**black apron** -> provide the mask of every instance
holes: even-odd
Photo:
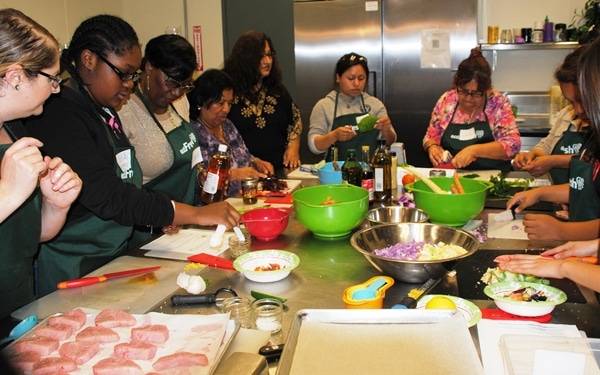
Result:
[[[350,140],[342,142],[336,142],[333,146],[337,147],[339,151],[338,155],[344,161],[346,157],[346,153],[348,149],[355,149],[359,153],[363,145],[368,145],[372,151],[377,147],[377,143],[379,132],[376,128],[372,130],[364,133],[358,132],[356,136]],[[340,127],[348,125],[357,126],[356,117],[368,114],[368,109],[366,108],[362,94],[360,95],[362,112],[336,116],[337,114],[338,101],[339,93],[336,93],[335,105],[334,107],[333,122],[331,130],[334,130]],[[333,156],[330,148],[327,153],[326,157],[326,161],[331,161]]]
[[[561,137],[553,149],[550,155],[579,155],[582,147],[586,139],[585,135],[581,132],[577,131],[571,131],[572,124],[570,124]],[[552,182],[554,185],[563,184],[569,182],[569,168],[552,168],[549,172],[551,176]]]
[[[462,150],[468,146],[478,144],[490,143],[495,141],[488,119],[487,114],[485,114],[485,104],[483,112],[485,117],[485,121],[478,121],[468,124],[457,124],[452,122],[458,106],[458,102],[450,118],[450,123],[443,133],[441,141],[441,146],[455,156]],[[507,173],[511,168],[510,160],[500,160],[485,158],[477,158],[474,162],[464,168],[468,170],[500,170]]]
[[[0,309],[0,319],[5,317],[18,308],[34,300],[34,277],[33,268],[34,258],[38,250],[41,231],[41,195],[38,188],[26,201],[0,224],[0,238],[2,242],[0,249],[0,294],[3,300]],[[10,145],[3,143],[0,147],[0,160]]]
[[[594,184],[593,173],[593,165],[578,158],[574,157],[571,160],[569,170],[569,221],[586,221],[596,219],[600,217],[600,199],[597,194]]]

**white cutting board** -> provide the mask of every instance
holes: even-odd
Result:
[[[131,269],[161,265],[160,269],[151,274],[111,280],[101,283],[85,287],[61,290],[56,291],[37,300],[13,312],[12,316],[18,319],[22,319],[35,313],[40,320],[55,313],[67,311],[77,307],[85,307],[97,309],[111,308],[127,310],[131,313],[140,314],[146,313],[159,302],[177,290],[176,279],[186,263],[177,261],[127,256],[118,257],[89,275],[98,275]]]

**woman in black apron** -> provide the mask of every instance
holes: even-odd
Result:
[[[59,281],[80,277],[119,256],[126,248],[136,225],[164,226],[171,225],[194,224],[203,225],[224,224],[230,227],[237,223],[239,215],[231,206],[224,202],[202,207],[195,207],[177,202],[164,193],[142,188],[142,174],[133,148],[124,133],[116,110],[127,100],[139,77],[141,52],[135,31],[123,20],[115,16],[101,15],[86,20],[76,29],[68,49],[63,51],[63,61],[72,76],[60,97],[55,97],[47,102],[44,115],[27,121],[26,127],[45,144],[43,150],[61,157],[72,165],[84,181],[84,188],[72,209],[65,227],[55,239],[43,245],[38,259],[39,289],[41,295],[53,291]],[[45,128],[48,123],[59,123],[62,125],[50,131]]]
[[[527,171],[532,175],[537,177],[549,172],[552,179],[553,184],[560,184],[567,183],[569,179],[569,165],[572,157],[580,155],[584,143],[587,137],[587,119],[580,99],[577,81],[577,67],[579,58],[586,46],[582,46],[569,54],[554,75],[559,84],[563,96],[570,104],[557,113],[548,136],[544,138],[529,152],[521,152],[513,159],[513,168]]]
[[[333,90],[317,103],[312,110],[308,135],[309,149],[316,154],[322,154],[327,152],[326,160],[331,161],[332,155],[328,151],[333,146],[338,147],[340,158],[345,158],[346,150],[351,149],[360,150],[362,146],[367,145],[373,153],[380,138],[385,139],[388,145],[396,141],[396,133],[385,108],[381,101],[365,92],[369,71],[367,58],[352,52],[341,57],[336,64],[335,73],[335,82],[338,90]],[[378,119],[372,128],[360,128],[356,125],[368,114]]]
[[[504,172],[510,170],[510,158],[520,150],[520,136],[510,104],[506,97],[491,88],[491,68],[478,49],[473,49],[469,57],[461,62],[454,78],[454,88],[443,94],[434,108],[431,119],[423,144],[429,155],[430,160],[435,167],[450,162],[454,168],[482,170],[498,169]]]
[[[4,296],[0,310],[0,319],[5,319],[12,311],[34,300],[33,262],[40,241],[46,241],[54,237],[62,227],[71,204],[80,192],[82,180],[59,158],[42,157],[39,148],[42,144],[38,139],[23,137],[17,123],[7,124],[11,120],[41,114],[45,100],[52,94],[60,91],[58,42],[46,29],[22,13],[12,9],[2,9],[0,13],[0,34],[4,43],[0,48],[0,77],[0,106],[2,110],[0,117],[0,240],[0,295]]]

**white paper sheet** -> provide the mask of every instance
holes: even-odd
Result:
[[[301,171],[299,167],[291,172],[287,175],[288,178],[297,179],[318,179],[318,176],[313,174],[309,172]]]
[[[582,337],[575,325],[545,324],[533,322],[517,321],[503,321],[483,319],[477,325],[481,356],[485,375],[504,375],[504,367],[501,353],[499,349],[499,343],[502,335],[527,335],[550,336],[575,337]]]
[[[488,238],[517,239],[527,240],[528,238],[524,228],[523,220],[517,216],[517,219],[507,221],[503,218],[506,213],[500,212],[502,213],[489,213],[488,216],[488,233],[487,231]]]
[[[223,237],[223,242],[220,247],[212,248],[209,244],[210,238],[215,230],[193,229],[181,229],[178,233],[170,235],[163,235],[155,240],[141,247],[142,250],[150,250],[144,255],[146,256],[171,259],[186,260],[188,256],[194,255],[200,253],[205,253],[213,255],[218,255],[224,252],[229,247],[228,242],[230,237],[235,234],[232,232],[226,232]]]

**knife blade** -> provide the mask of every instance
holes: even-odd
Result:
[[[161,266],[152,266],[150,267],[140,268],[121,271],[106,274],[98,276],[92,276],[76,279],[69,280],[58,283],[57,288],[60,289],[64,289],[81,287],[95,284],[103,282],[112,279],[141,275],[155,271],[161,268]]]

